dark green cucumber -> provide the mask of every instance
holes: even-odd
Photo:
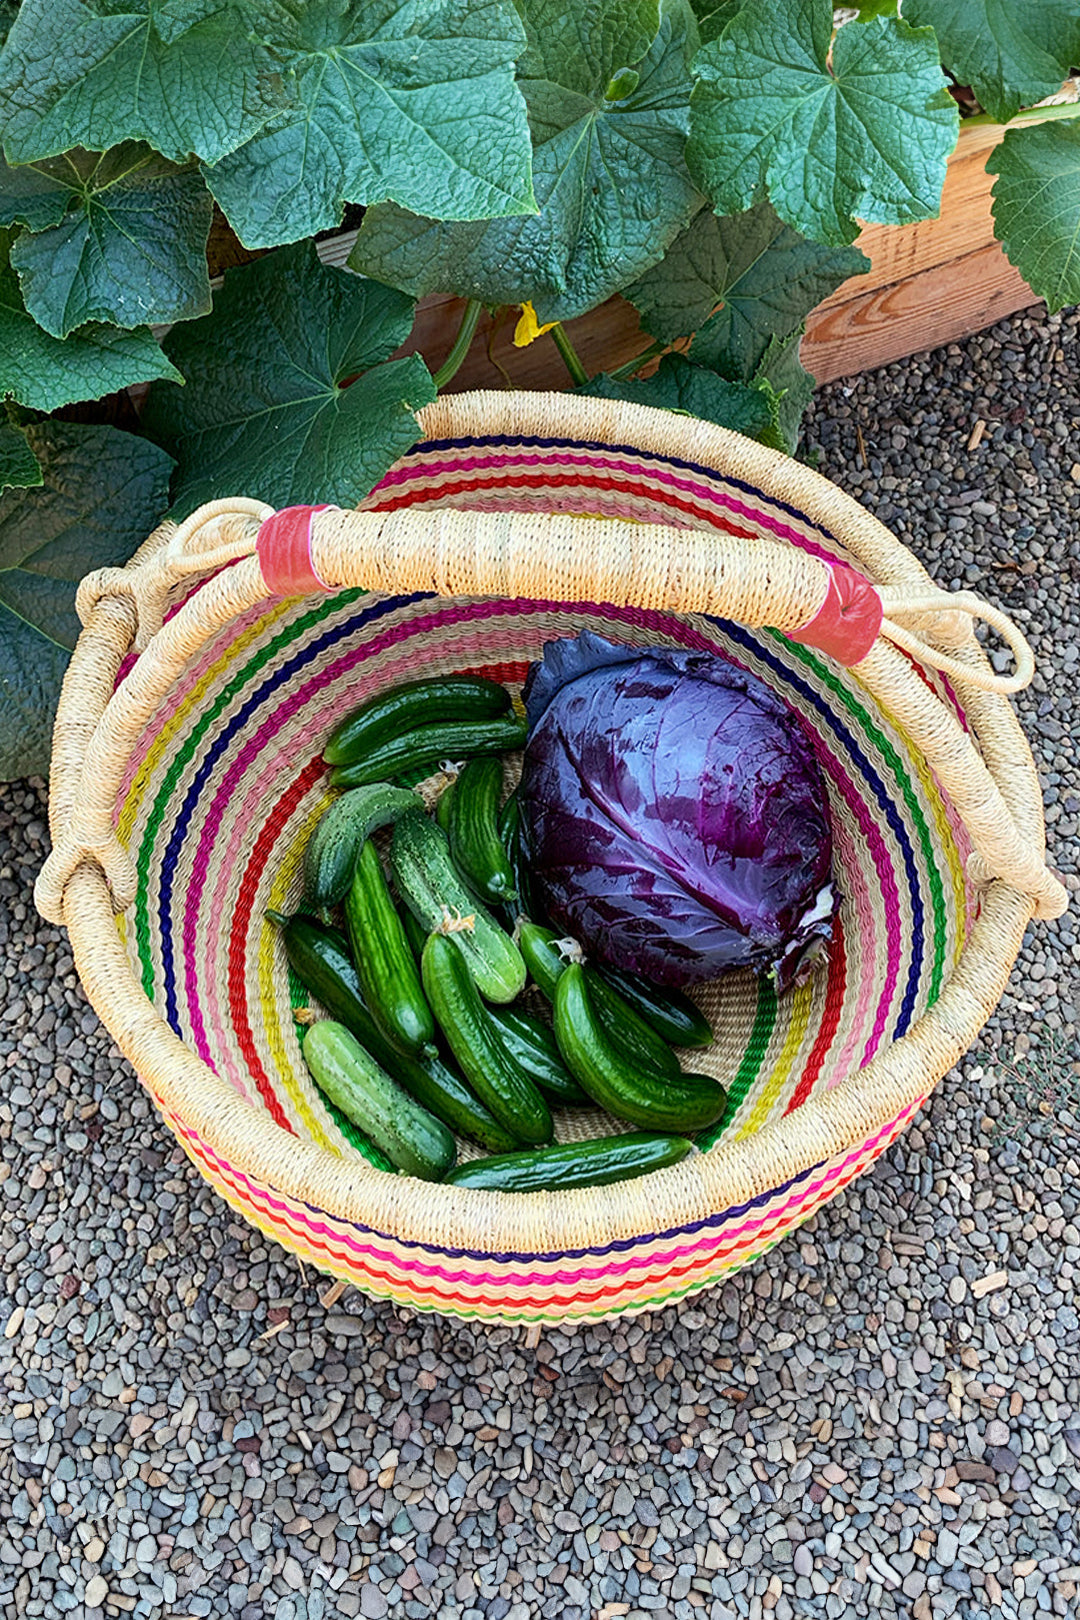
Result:
[[[530,1076],[508,1055],[464,959],[449,936],[433,933],[425,946],[422,962],[423,985],[446,1041],[470,1084],[499,1123],[524,1143],[540,1145],[552,1140],[552,1121],[549,1108]]]
[[[419,727],[392,737],[353,763],[334,766],[330,777],[331,785],[349,788],[394,778],[422,768],[433,767],[445,758],[454,759],[483,754],[497,754],[522,748],[527,732],[526,722],[513,714],[489,720],[438,723]]]
[[[713,1043],[714,1033],[708,1021],[696,1004],[680,991],[660,987],[637,975],[596,963],[596,971],[665,1040],[672,1045],[687,1048],[707,1047]]]
[[[351,949],[366,1000],[378,1027],[391,1043],[412,1054],[434,1049],[435,1025],[422,990],[417,965],[392,899],[377,850],[369,840],[361,849],[345,905],[346,919]]]
[[[288,919],[268,910],[267,915],[281,927],[289,963],[305,988],[327,1009],[332,1018],[345,1025],[378,1064],[412,1096],[451,1129],[496,1153],[514,1149],[517,1139],[502,1129],[469,1089],[459,1074],[439,1056],[410,1057],[391,1046],[378,1028],[365,1001],[357,972],[344,935],[300,914]]]
[[[470,675],[453,675],[399,684],[350,713],[333,731],[322,756],[329,765],[352,764],[400,734],[425,725],[493,719],[509,712],[512,700],[508,691],[496,682]]]
[[[521,815],[517,789],[505,801],[499,816],[499,832],[513,875],[518,898],[506,908],[515,921],[518,916],[537,918],[544,913],[521,844]]]
[[[331,907],[343,899],[351,883],[359,851],[373,832],[392,823],[408,810],[417,808],[420,802],[412,791],[382,783],[372,783],[342,794],[321,817],[304,850],[303,865],[305,899],[315,908]]]
[[[421,959],[424,946],[429,933],[406,905],[399,906],[399,912],[404,930],[417,962]]]
[[[309,1027],[302,1041],[303,1056],[319,1088],[391,1159],[398,1169],[425,1180],[441,1180],[453,1164],[457,1152],[450,1130],[401,1089],[365,1050],[343,1024],[326,1019]]]
[[[494,905],[517,898],[514,873],[499,833],[498,816],[503,779],[503,768],[500,758],[490,757],[470,759],[438,801],[437,821],[447,836],[452,857],[462,874],[481,897]]]
[[[722,1115],[726,1100],[723,1088],[710,1076],[682,1073],[670,1080],[635,1067],[609,1038],[592,1004],[584,969],[578,964],[570,964],[559,977],[555,990],[554,1013],[556,1039],[568,1067],[594,1101],[614,1115],[647,1129],[688,1133],[715,1122]]]
[[[588,1106],[590,1100],[567,1069],[562,1059],[551,1028],[539,1018],[515,1007],[493,1007],[488,1011],[512,1057],[533,1079],[550,1101],[570,1106]]]
[[[631,1179],[680,1162],[693,1150],[691,1142],[680,1136],[649,1133],[636,1133],[592,1139],[470,1161],[456,1166],[446,1178],[447,1184],[508,1192],[529,1192],[595,1186]]]
[[[557,982],[570,960],[581,959],[580,947],[576,947],[577,957],[562,952],[556,947],[565,937],[532,921],[522,922],[518,935],[518,944],[529,974],[547,999],[553,1002]]]
[[[591,1003],[610,1039],[631,1062],[665,1077],[675,1077],[681,1072],[677,1058],[672,1049],[638,1013],[599,974],[591,962],[584,969]]]
[[[488,1000],[503,1004],[511,1002],[524,986],[526,973],[521,953],[480,902],[469,893],[452,860],[446,835],[431,819],[421,814],[408,814],[395,825],[390,854],[392,872],[402,899],[428,933],[471,917],[471,925],[447,933],[463,957],[482,995]]]

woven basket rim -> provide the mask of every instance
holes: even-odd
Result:
[[[116,930],[108,885],[100,865],[84,860],[66,886],[64,912],[80,977],[98,1014],[148,1084],[174,1131],[193,1130],[209,1150],[254,1180],[379,1233],[509,1253],[589,1248],[638,1234],[644,1209],[649,1229],[667,1230],[753,1200],[908,1119],[969,1044],[1000,998],[1034,907],[1030,897],[998,880],[985,892],[980,916],[939,1000],[901,1039],[884,1048],[863,1071],[833,1090],[816,1092],[792,1115],[768,1122],[754,1134],[623,1187],[528,1195],[487,1193],[392,1177],[353,1163],[282,1131],[268,1116],[243,1101],[177,1038],[136,983]],[[485,392],[443,397],[420,415],[426,439],[458,440],[495,434],[565,438],[696,462],[725,477],[745,478],[765,497],[791,506],[848,550],[871,577],[889,584],[923,587],[930,577],[903,544],[844,492],[809,468],[727,430],[648,407],[571,396]],[[73,657],[57,727],[53,829],[76,800],[88,735],[83,713],[89,688],[116,665],[115,642],[132,628],[121,613],[97,610]],[[1042,847],[1041,803],[1029,748],[1006,699],[956,686],[1018,827]],[[148,543],[128,567],[134,570],[151,565],[156,546]]]

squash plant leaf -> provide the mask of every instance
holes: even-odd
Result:
[[[794,456],[798,444],[802,419],[815,388],[815,379],[801,364],[800,351],[803,327],[783,337],[772,337],[753,377],[769,401],[772,418],[770,432],[759,435],[763,441]]]
[[[578,390],[581,394],[622,400],[681,412],[713,422],[751,437],[760,438],[769,431],[773,421],[772,403],[764,391],[748,384],[731,382],[679,355],[670,354],[663,357],[656,372],[648,379],[621,381],[602,373]]]
[[[23,0],[0,57],[0,101],[4,106],[4,146],[9,162],[21,163],[55,155],[76,146],[98,151],[131,139],[145,140],[166,157],[181,163],[192,153],[211,163],[246,140],[281,107],[286,91],[279,67],[254,30],[245,6],[230,0],[200,7],[198,20],[173,39],[158,0],[133,0],[94,9],[78,0]]]
[[[181,383],[184,379],[167,358],[145,325],[125,332],[113,326],[90,323],[61,341],[42,330],[25,310],[17,276],[9,261],[12,239],[19,233],[10,228],[0,230],[0,400],[10,396],[31,409],[49,412],[74,401],[95,399],[138,382],[167,377]]]
[[[48,771],[52,725],[61,680],[80,628],[74,607],[76,588],[83,575],[97,567],[122,565],[151,530],[167,505],[170,458],[144,438],[109,427],[45,421],[25,429],[28,442],[40,465],[42,488],[10,490],[0,498],[0,780]]]
[[[0,491],[10,487],[28,487],[40,485],[42,481],[42,469],[23,429],[9,423],[0,422]]]
[[[1080,64],[1080,11],[1075,0],[905,0],[903,17],[915,26],[932,26],[937,34],[942,62],[959,84],[971,86],[981,106],[1003,124],[1013,118],[1020,107],[1031,105],[1060,90],[1071,68]]]
[[[705,44],[719,37],[728,23],[738,12],[744,0],[712,0],[691,0],[698,22],[701,43]]]
[[[654,262],[701,204],[684,162],[691,56],[696,44],[696,24],[685,0],[618,0],[601,7],[578,0],[519,0],[530,43],[518,69],[533,141],[533,179],[540,215],[465,225],[440,223],[386,204],[370,211],[363,221],[350,264],[362,272],[419,295],[438,289],[492,304],[532,302],[539,324],[576,317],[606,299]]]
[[[1009,130],[986,164],[987,171],[998,176],[992,191],[995,233],[1009,258],[1038,297],[1045,299],[1050,313],[1080,301],[1080,123],[1062,119]]]
[[[27,309],[44,329],[59,338],[91,320],[108,321],[122,327],[190,319],[210,309],[210,289],[205,252],[213,203],[195,167],[178,168],[141,143],[126,142],[101,155],[78,150],[15,169],[0,162],[0,220],[23,219],[35,234],[24,234],[11,250]]]
[[[468,219],[534,212],[526,109],[514,79],[514,63],[524,46],[524,32],[509,0],[279,0],[268,35],[281,72],[291,87],[291,106],[249,142],[207,171],[208,183],[241,241],[250,249],[294,240],[340,223],[346,202],[373,204],[387,199],[441,218]]]
[[[735,379],[750,380],[774,334],[782,338],[800,327],[809,312],[844,280],[869,268],[869,260],[855,248],[833,248],[806,239],[780,219],[766,200],[743,213],[721,219],[707,210],[700,213],[669,249],[663,260],[623,293],[640,313],[648,333],[667,342],[697,332],[694,357]],[[727,364],[718,367],[719,356],[726,356]]]
[[[174,454],[180,464],[174,486],[174,515],[185,516],[205,500],[242,493],[278,506],[321,501],[350,505],[362,498],[419,435],[414,412],[435,398],[433,381],[419,356],[386,361],[412,330],[413,301],[402,293],[319,263],[313,242],[287,247],[227,274],[210,316],[174,328],[164,341],[168,353],[185,372],[187,386],[154,385],[142,418],[146,431]]]
[[[16,17],[18,8],[18,0],[0,0],[0,45],[2,45]]]
[[[958,111],[939,64],[935,37],[931,29],[916,30],[897,18],[880,18],[838,29],[833,46],[831,0],[747,0],[719,38],[702,48],[694,64],[699,77],[691,105],[690,167],[721,215],[746,210],[766,189],[780,217],[802,234],[837,247],[854,241],[858,222],[903,223],[937,215],[947,159],[958,137]]]

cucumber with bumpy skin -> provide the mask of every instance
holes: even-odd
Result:
[[[680,1162],[692,1151],[692,1142],[680,1136],[651,1133],[633,1133],[564,1144],[470,1161],[454,1168],[446,1178],[447,1184],[508,1192],[532,1192],[604,1185],[631,1179]]]
[[[482,904],[469,893],[452,860],[447,837],[433,821],[421,814],[407,814],[395,825],[389,862],[402,899],[429,934],[443,929],[463,957],[482,995],[489,1001],[506,1004],[512,1001],[525,985],[526,971],[520,952]]]
[[[485,754],[499,754],[523,747],[527,731],[526,722],[514,715],[485,721],[451,722],[422,726],[391,738],[355,762],[333,767],[330,778],[331,784],[345,788],[396,778],[419,769],[433,767],[442,760]]]
[[[622,996],[601,977],[590,962],[584,969],[589,992],[590,1001],[610,1039],[633,1063],[667,1077],[676,1077],[680,1072],[678,1060],[671,1048]]]
[[[498,1122],[525,1144],[540,1145],[552,1140],[551,1112],[534,1082],[506,1051],[464,959],[449,936],[433,932],[425,946],[422,961],[423,985],[446,1041],[470,1084]]]
[[[309,1027],[301,1044],[305,1060],[319,1088],[386,1154],[399,1170],[426,1180],[441,1180],[453,1164],[457,1152],[450,1130],[404,1092],[341,1023],[326,1019]]]
[[[434,1052],[435,1026],[423,993],[417,965],[389,890],[378,853],[370,840],[361,848],[345,908],[350,944],[365,998],[379,1028],[390,1042],[408,1053]]]
[[[316,909],[328,908],[340,902],[347,893],[361,848],[373,832],[390,824],[407,811],[418,807],[419,801],[412,791],[383,783],[373,783],[342,794],[325,812],[305,846],[303,858],[304,892],[306,900]]]
[[[552,1029],[539,1018],[515,1007],[491,1007],[489,1013],[510,1053],[518,1063],[533,1079],[550,1101],[569,1106],[588,1106],[590,1101],[566,1067],[561,1057]]]
[[[592,1005],[584,968],[571,962],[560,975],[555,989],[554,1026],[559,1048],[571,1072],[594,1101],[614,1115],[647,1129],[688,1133],[715,1122],[725,1110],[725,1092],[718,1082],[708,1076],[680,1072],[677,1078],[663,1078],[634,1066],[610,1039]]]
[[[601,977],[632,1006],[661,1037],[674,1046],[689,1048],[702,1048],[713,1044],[714,1033],[708,1021],[696,1004],[680,991],[657,986],[638,975],[597,963],[596,968]]]
[[[465,878],[483,899],[495,905],[513,900],[517,895],[514,873],[499,833],[498,816],[503,779],[502,762],[497,757],[470,759],[438,800],[437,822],[446,834],[453,860]]]
[[[400,684],[366,702],[344,718],[333,731],[322,755],[328,764],[336,766],[354,763],[404,732],[439,723],[458,723],[494,719],[509,713],[512,700],[506,688],[481,676],[449,675]]]

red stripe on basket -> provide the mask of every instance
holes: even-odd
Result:
[[[789,1114],[802,1106],[809,1096],[818,1078],[838,1028],[844,1003],[847,977],[847,964],[842,917],[839,908],[835,915],[830,946],[825,1000],[819,1032],[797,1086],[784,1112]]]
[[[230,936],[228,963],[228,999],[237,1041],[262,1099],[275,1122],[294,1134],[292,1125],[279,1103],[272,1083],[260,1059],[249,1019],[246,990],[246,930],[234,929]],[[288,821],[299,802],[323,773],[325,766],[317,756],[294,781],[280,800],[263,826],[243,875],[237,902],[237,913],[250,916],[259,882],[279,832]]]

